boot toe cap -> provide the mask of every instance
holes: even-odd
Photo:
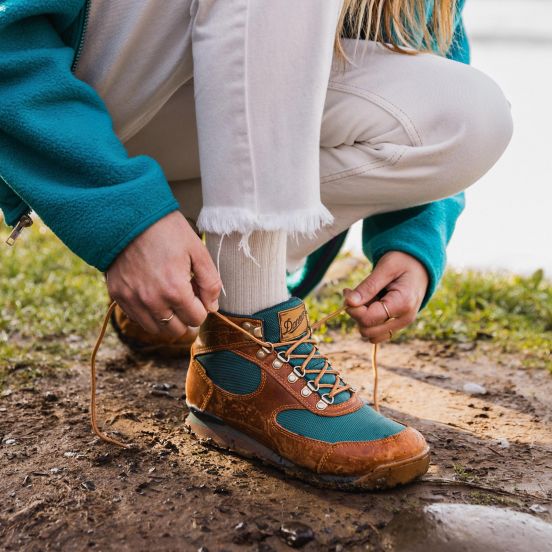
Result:
[[[410,427],[406,427],[401,431],[388,437],[374,441],[337,443],[332,446],[320,461],[317,472],[341,476],[358,476],[359,486],[374,488],[386,488],[408,482],[425,473],[429,465],[429,446],[420,432]]]

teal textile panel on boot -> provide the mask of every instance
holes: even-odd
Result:
[[[224,350],[216,352],[199,355],[194,358],[205,368],[207,374],[214,384],[228,392],[243,395],[255,392],[261,384],[261,369],[254,363],[233,352]]]
[[[305,437],[331,443],[344,442],[358,442],[378,440],[397,434],[403,430],[404,426],[390,419],[386,418],[365,404],[357,411],[340,416],[332,417],[321,416],[306,410],[286,410],[278,413],[276,420],[279,425],[291,432]]]

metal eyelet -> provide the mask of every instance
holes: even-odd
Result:
[[[277,358],[284,364],[285,363],[289,363],[289,357],[287,357],[281,352],[283,351],[279,351],[277,354]]]
[[[277,358],[275,359],[274,359],[272,363],[272,367],[275,369],[280,369],[283,365],[283,363]]]
[[[316,403],[316,408],[319,410],[324,410],[327,408],[328,404],[323,400],[321,400]]]
[[[261,338],[263,334],[262,333],[262,328],[261,326],[257,326],[255,327],[254,327],[252,332],[255,337]]]
[[[290,383],[294,383],[299,379],[294,372],[291,372],[288,376],[287,378]]]
[[[308,385],[308,384],[301,389],[301,394],[303,397],[307,397],[311,395],[312,393],[312,391]]]
[[[307,380],[307,385],[312,392],[318,392],[320,388],[318,384],[314,384],[314,380],[309,380],[308,382]]]
[[[305,371],[299,366],[295,366],[293,369],[293,373],[299,378],[301,378],[305,377]]]
[[[329,396],[329,393],[326,393],[321,396],[321,399],[329,405],[332,405],[334,402],[335,398]]]
[[[249,332],[253,327],[253,326],[249,321],[248,323],[247,321],[242,324],[242,328]]]

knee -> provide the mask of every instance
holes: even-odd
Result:
[[[435,172],[442,188],[441,195],[444,197],[458,193],[473,184],[489,171],[503,154],[512,137],[513,127],[510,105],[498,85],[487,75],[469,66],[455,63],[449,69],[444,89],[448,92],[438,103],[440,107],[434,115],[437,128],[438,139],[428,147],[436,146],[441,155],[440,170]]]

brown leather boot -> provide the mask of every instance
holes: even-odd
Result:
[[[318,352],[303,302],[295,297],[286,302],[248,316],[210,314],[200,329],[199,339],[194,343],[186,383],[187,404],[191,408],[185,424],[198,439],[273,465],[289,474],[321,486],[348,489],[374,489],[387,488],[406,483],[425,473],[429,464],[429,447],[420,433],[383,416],[368,406],[329,364],[327,358]]]
[[[162,336],[152,334],[143,329],[139,324],[129,319],[122,309],[117,304],[111,315],[111,323],[121,341],[130,349],[134,352],[143,355],[149,355],[164,358],[174,358],[184,355],[189,355],[191,347],[199,332],[199,328],[190,328],[186,334],[174,342],[167,338]]]

